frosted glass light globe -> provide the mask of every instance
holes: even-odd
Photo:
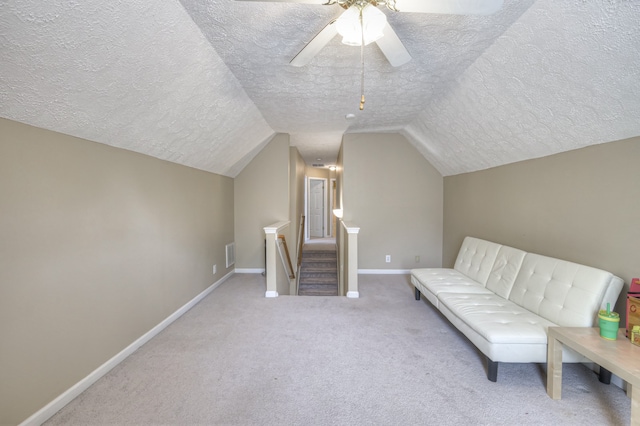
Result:
[[[336,27],[338,32],[343,38],[342,43],[347,45],[356,46],[360,46],[362,42],[362,31],[360,23],[360,11],[358,7],[354,5],[349,8],[340,16],[336,22]],[[376,7],[368,4],[362,10],[362,19],[364,26],[364,41],[366,45],[381,38],[384,35],[383,30],[386,25],[386,15]]]

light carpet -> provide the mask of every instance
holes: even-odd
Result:
[[[178,320],[120,364],[50,419],[48,425],[147,425],[151,424],[208,425],[603,425],[630,424],[630,402],[623,390],[613,385],[602,385],[592,371],[580,364],[565,364],[562,400],[551,400],[546,393],[544,364],[500,364],[497,384],[487,380],[485,362],[474,346],[425,301],[416,301],[407,275],[360,275],[360,298],[283,296],[273,299],[264,298],[265,284],[262,275],[235,275]]]

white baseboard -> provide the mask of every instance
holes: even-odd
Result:
[[[277,298],[279,295],[277,291],[266,291],[265,296],[265,298]]]
[[[120,363],[139,348],[150,340],[194,306],[235,273],[232,271],[210,286],[157,325],[88,375],[21,423],[20,426],[39,426],[47,420]]]
[[[265,272],[265,270],[263,267],[262,269],[258,268],[235,268],[235,273],[257,274],[261,274]]]
[[[347,298],[359,298],[359,292],[355,291],[348,291],[346,295]]]
[[[411,269],[358,269],[358,274],[372,274],[376,275],[393,274],[410,274]]]

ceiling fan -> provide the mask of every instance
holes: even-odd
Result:
[[[504,0],[235,0],[239,1],[282,2],[321,5],[325,6],[338,5],[346,10],[338,18],[331,21],[290,61],[291,66],[301,67],[308,64],[320,51],[327,44],[338,34],[342,35],[344,44],[361,47],[362,73],[362,91],[360,109],[364,109],[364,46],[375,41],[382,52],[392,66],[397,67],[410,61],[411,57],[396,33],[387,21],[386,16],[377,6],[386,6],[391,12],[404,12],[465,15],[489,15],[499,10],[502,6]]]
[[[362,11],[363,27],[365,34],[365,46],[374,40],[392,66],[397,67],[406,63],[412,58],[393,29],[386,21],[386,17],[376,6],[385,6],[393,12],[402,12],[471,15],[488,15],[500,10],[504,0],[349,0],[239,0],[242,1],[281,2],[322,5],[338,5],[347,10],[339,18],[331,21],[291,60],[290,64],[299,67],[308,64],[321,49],[339,33],[343,36],[343,43],[351,45],[360,46],[361,42],[358,36],[361,29],[358,20]],[[366,37],[367,30],[371,31],[371,37]]]

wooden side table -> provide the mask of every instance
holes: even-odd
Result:
[[[640,346],[633,345],[625,336],[624,329],[619,329],[618,340],[608,340],[600,337],[598,328],[549,327],[548,332],[547,390],[548,395],[554,399],[560,399],[562,383],[562,347],[567,346],[608,370],[627,382],[627,394],[631,399],[631,425],[640,425]],[[632,392],[635,386],[639,386],[636,392]]]

